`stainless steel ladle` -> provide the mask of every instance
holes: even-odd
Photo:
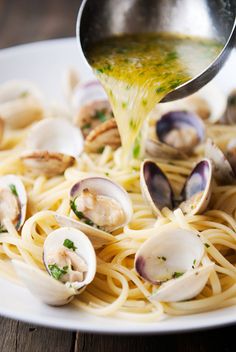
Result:
[[[224,46],[221,52],[208,67],[196,77],[177,88],[165,96],[162,102],[170,101],[182,98],[195,92],[205,85],[216,75],[223,65],[234,45],[236,34],[236,0],[84,0],[80,8],[77,21],[77,36],[80,49],[88,63],[85,49],[97,41],[110,36],[128,33],[159,32],[171,32],[219,40]]]

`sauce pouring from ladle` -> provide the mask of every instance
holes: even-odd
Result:
[[[218,72],[226,60],[233,46],[235,35],[235,17],[236,7],[233,1],[214,1],[201,0],[197,2],[192,0],[154,0],[146,2],[145,0],[104,0],[100,2],[93,0],[84,0],[79,11],[77,26],[77,35],[80,49],[85,59],[93,68],[95,73],[107,92],[116,118],[123,145],[124,154],[128,154],[132,145],[136,139],[146,117],[158,102],[165,102],[182,98],[195,92],[211,80]]]

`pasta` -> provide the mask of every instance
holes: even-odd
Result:
[[[121,147],[114,151],[108,144],[101,153],[89,153],[83,152],[74,165],[66,169],[63,175],[48,177],[41,175],[35,175],[24,167],[20,158],[25,146],[25,138],[31,126],[19,130],[10,130],[5,133],[0,154],[0,175],[13,174],[19,176],[26,188],[28,197],[27,219],[22,227],[21,231],[17,231],[10,221],[5,221],[4,225],[7,231],[0,234],[0,274],[10,280],[19,282],[11,264],[11,259],[19,259],[30,265],[45,271],[43,260],[43,245],[46,238],[51,232],[59,227],[53,215],[55,211],[61,215],[72,216],[72,212],[70,208],[69,191],[74,184],[85,177],[102,175],[109,178],[124,187],[128,192],[133,205],[134,214],[130,223],[123,228],[113,232],[116,241],[96,250],[97,262],[97,269],[95,278],[82,294],[75,297],[71,304],[90,313],[103,316],[113,315],[123,319],[129,319],[142,322],[157,321],[167,315],[181,315],[198,313],[229,306],[236,304],[236,187],[232,185],[220,186],[214,183],[209,209],[200,215],[184,215],[179,208],[173,211],[165,208],[161,211],[161,216],[154,216],[150,207],[143,198],[140,188],[139,172],[141,161],[133,158],[127,166],[123,166]],[[156,290],[156,286],[142,279],[134,269],[134,255],[144,242],[158,232],[174,228],[191,229],[198,231],[205,246],[205,261],[210,260],[214,262],[215,266],[206,285],[201,293],[195,298],[187,301],[163,303],[150,301],[150,295]],[[155,161],[167,175],[176,193],[180,190],[186,178],[197,161],[204,157],[204,143],[197,147],[196,155],[186,160],[171,160],[155,159]],[[213,125],[206,122],[207,134],[224,150],[229,140],[233,138],[236,132],[236,127],[224,125]]]

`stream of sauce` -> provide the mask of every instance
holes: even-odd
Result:
[[[142,34],[115,36],[103,40],[93,45],[93,47],[87,49],[87,55],[95,73],[105,89],[109,97],[118,126],[121,137],[124,156],[130,157],[132,150],[134,158],[139,155],[142,136],[144,129],[141,129],[146,118],[154,107],[168,93],[197,75],[207,67],[217,56],[222,49],[222,44],[211,40],[162,33],[164,34]]]

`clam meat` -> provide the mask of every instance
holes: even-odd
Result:
[[[90,241],[86,235],[77,229],[69,227],[64,227],[54,231],[48,235],[44,243],[43,254],[43,259],[47,272],[42,271],[37,268],[31,267],[21,262],[13,261],[14,266],[18,275],[32,293],[36,296],[43,302],[47,304],[57,306],[69,303],[76,295],[80,294],[93,279],[96,272],[96,257],[94,249]]]
[[[79,129],[66,120],[61,118],[57,118],[53,119],[44,119],[33,126],[29,132],[26,142],[27,151],[22,154],[22,161],[27,168],[34,173],[49,176],[54,176],[63,173],[65,169],[73,165],[76,159],[81,153],[83,149],[83,138]]]

